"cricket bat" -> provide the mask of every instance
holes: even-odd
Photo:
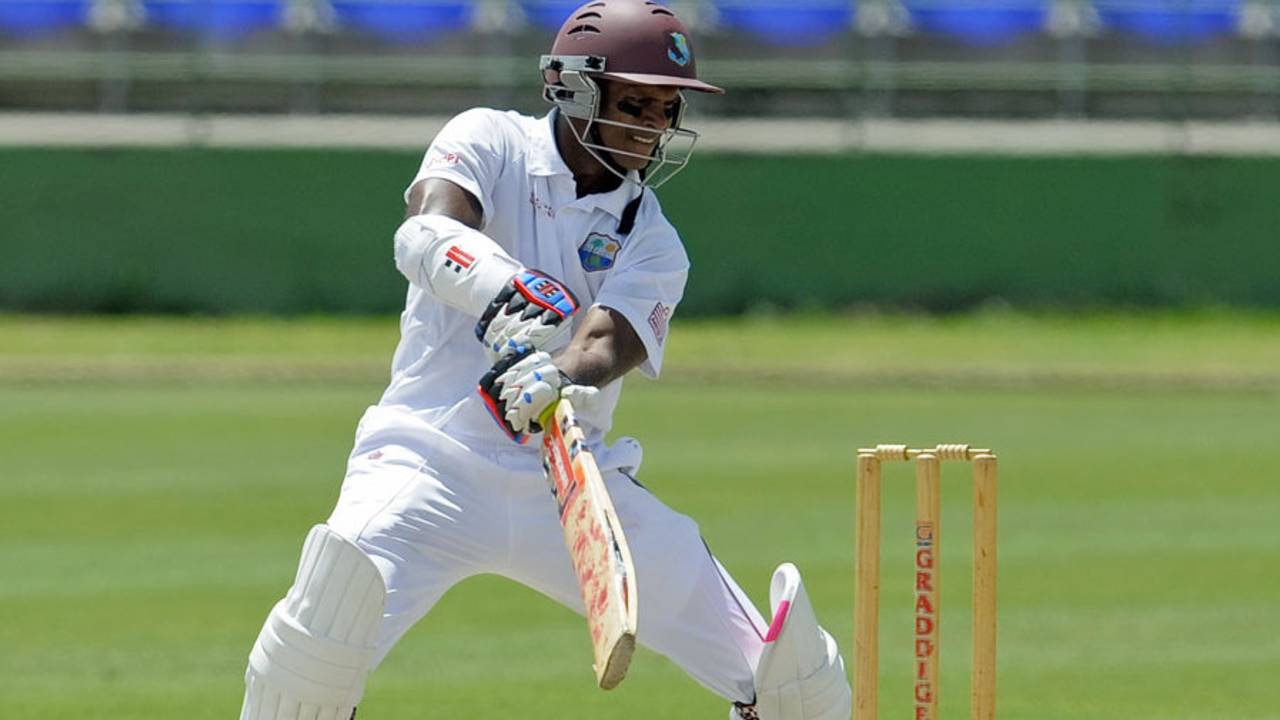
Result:
[[[571,402],[562,399],[543,415],[542,460],[547,480],[558,506],[566,546],[581,589],[594,655],[594,667],[599,687],[606,690],[616,687],[625,677],[634,651],[637,622],[637,594],[634,567],[625,537],[595,460],[585,446],[585,434],[577,422]]]

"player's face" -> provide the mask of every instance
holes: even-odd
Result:
[[[603,145],[630,154],[610,153],[613,160],[625,170],[639,170],[647,166],[651,156],[664,131],[674,123],[679,100],[679,91],[675,87],[636,85],[618,82],[603,82],[599,115],[603,119],[632,126],[625,128],[603,122],[597,125]]]

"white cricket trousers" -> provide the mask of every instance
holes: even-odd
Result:
[[[529,450],[496,450],[488,455],[442,440],[423,453],[386,441],[375,446],[364,439],[351,457],[339,500],[327,524],[366,552],[379,569],[388,587],[387,603],[378,638],[378,663],[405,632],[429,611],[450,587],[473,574],[498,574],[523,584],[582,614],[581,594],[564,544],[555,504],[540,470],[529,467]],[[634,556],[639,593],[637,641],[675,662],[702,685],[730,701],[749,703],[754,700],[753,673],[768,625],[704,545],[695,522],[669,508],[618,468],[601,469]]]

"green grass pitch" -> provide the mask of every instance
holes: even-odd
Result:
[[[696,517],[709,544],[759,604],[765,603],[770,572],[781,561],[798,563],[820,615],[851,659],[854,448],[865,443],[962,441],[989,444],[1001,453],[998,716],[1005,719],[1280,719],[1274,691],[1280,655],[1280,319],[1252,316],[1046,318],[981,315],[950,319],[878,317],[678,323],[663,382],[632,381],[615,428],[646,443],[642,480],[669,504]],[[394,320],[67,320],[0,316],[0,699],[7,714],[25,718],[230,718],[238,711],[245,656],[268,608],[288,587],[306,528],[325,517],[335,499],[354,425],[363,407],[376,400],[395,337]],[[485,577],[462,583],[398,646],[370,682],[361,718],[723,718],[726,706],[657,655],[642,650],[621,688],[608,694],[594,689],[586,629],[579,618],[508,580]],[[884,718],[909,717],[912,480],[908,467],[886,466],[881,701]],[[947,466],[942,530],[942,717],[965,717],[968,711],[968,482],[959,467]]]

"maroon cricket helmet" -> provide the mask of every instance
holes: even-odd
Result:
[[[635,84],[668,86],[710,93],[723,93],[723,89],[698,80],[694,55],[687,30],[671,10],[652,0],[592,0],[575,10],[561,27],[551,51],[552,56],[585,56],[604,59],[604,69],[597,76]],[[559,81],[554,70],[548,70],[546,79],[551,85]]]

